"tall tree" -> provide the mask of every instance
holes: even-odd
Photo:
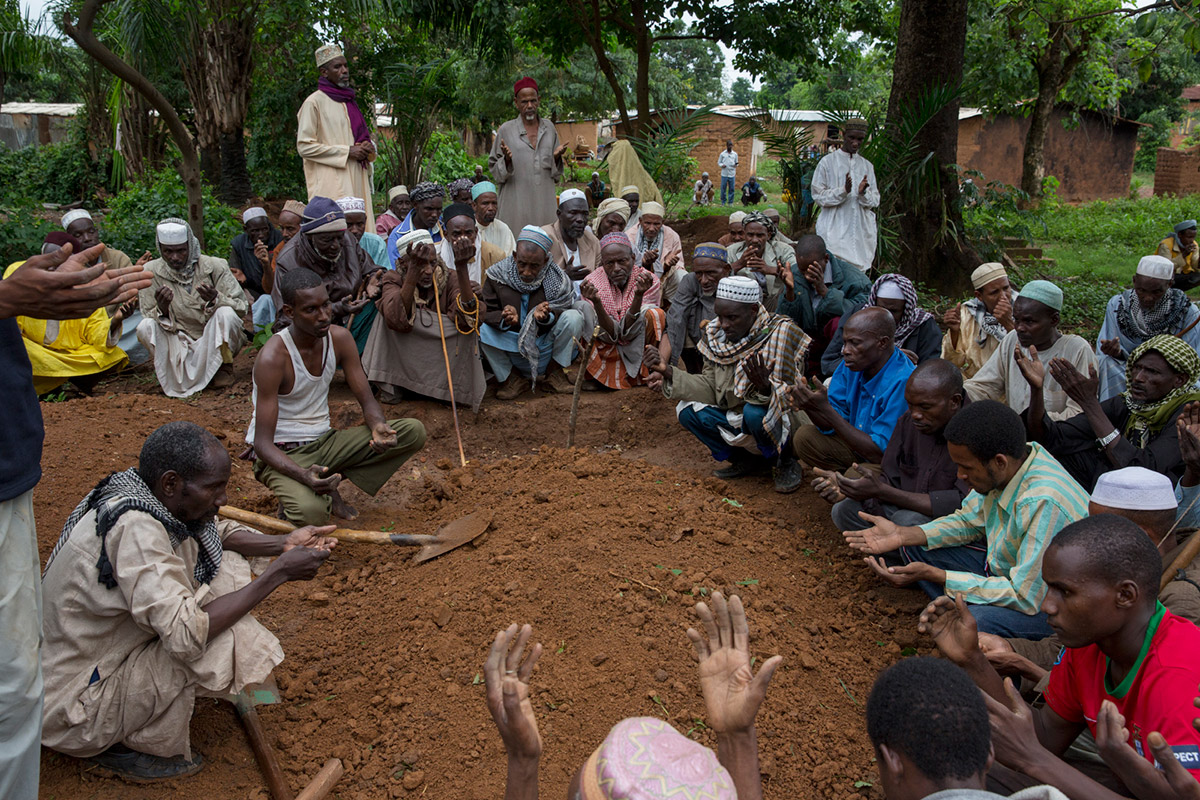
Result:
[[[728,97],[731,104],[740,105],[751,105],[754,101],[754,93],[752,85],[749,79],[744,76],[740,76],[735,79],[731,85]]]
[[[38,71],[39,67],[47,61],[53,49],[51,40],[42,34],[38,23],[22,11],[19,0],[0,0],[0,103],[3,103],[7,81],[10,75],[26,76]]]

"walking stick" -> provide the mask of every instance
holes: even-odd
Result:
[[[590,340],[586,352],[582,356],[573,392],[572,404],[569,421],[568,448],[574,445],[577,416],[582,384],[585,378],[587,367],[593,352],[597,338],[601,330],[597,325],[593,331],[593,335]]]
[[[449,387],[451,407],[461,466],[466,466],[467,462],[465,458],[455,400],[453,383],[444,330],[444,325],[440,308],[440,299],[436,275],[433,284],[435,299],[435,314],[437,318],[447,377]]]

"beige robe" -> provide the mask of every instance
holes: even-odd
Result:
[[[335,200],[348,196],[365,199],[368,231],[375,229],[372,199],[374,152],[370,157],[366,170],[358,162],[348,160],[349,149],[355,143],[345,104],[334,100],[319,90],[307,96],[298,113],[297,150],[303,161],[308,197],[323,196]],[[369,106],[363,112],[366,117],[370,111]]]
[[[990,336],[984,337],[984,343],[980,343],[980,327],[974,315],[960,305],[960,326],[957,347],[953,342],[951,334],[948,330],[943,337],[941,357],[959,367],[964,379],[969,379],[977,373],[999,347],[1000,341]]]
[[[518,231],[526,225],[546,225],[555,220],[557,206],[555,182],[563,173],[563,162],[554,158],[553,153],[559,146],[558,134],[553,122],[545,118],[539,120],[536,145],[529,140],[523,120],[517,118],[503,123],[498,129],[489,158],[489,170],[499,190],[498,219],[502,219],[513,230]],[[512,169],[508,169],[500,147],[502,139],[506,143],[512,154]]]
[[[590,274],[598,265],[600,249],[599,241],[591,227],[587,226],[583,234],[576,242],[580,263]],[[556,220],[553,224],[543,226],[542,230],[550,237],[552,243],[549,253],[551,259],[560,266],[565,267],[568,263],[567,251],[563,241],[560,223]]]
[[[198,584],[193,577],[199,545],[191,538],[174,550],[164,527],[148,513],[127,511],[108,534],[105,547],[119,586],[110,590],[96,580],[100,545],[94,510],[81,519],[43,577],[45,643],[42,652],[45,688],[43,745],[79,758],[95,755],[116,744],[161,757],[191,756],[189,726],[196,696],[238,693],[248,684],[263,682],[284,657],[278,640],[249,614],[208,642],[209,618],[203,607],[215,597],[241,589],[252,580],[248,562],[236,553],[224,551],[219,572],[210,585]],[[217,525],[222,540],[243,526],[224,520]]]

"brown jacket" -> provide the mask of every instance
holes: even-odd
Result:
[[[588,272],[592,271],[598,266],[600,249],[599,240],[589,225],[583,235],[577,242],[581,263]],[[567,261],[560,224],[557,220],[551,225],[542,226],[542,230],[551,238],[552,244],[549,254],[552,261],[565,268]]]

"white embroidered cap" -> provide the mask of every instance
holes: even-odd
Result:
[[[574,188],[563,190],[558,199],[558,205],[561,205],[570,200],[577,199],[581,199],[586,201],[586,196],[583,191]]]
[[[1170,280],[1174,278],[1174,266],[1171,260],[1157,255],[1149,255],[1141,258],[1138,264],[1135,274],[1155,279]]]
[[[1110,508],[1133,511],[1153,511],[1174,509],[1178,507],[1173,484],[1170,477],[1143,467],[1133,466],[1107,472],[1100,475],[1090,498],[1093,503]]]
[[[735,275],[720,279],[715,295],[717,299],[724,299],[740,303],[757,304],[761,302],[762,294],[761,289],[756,281],[751,277]]]
[[[264,208],[255,206],[246,209],[243,213],[242,217],[243,223],[246,223],[253,219],[260,218],[267,218],[268,216],[266,211]]]
[[[61,221],[62,226],[65,231],[72,223],[81,219],[93,220],[92,215],[85,209],[79,208],[68,211],[64,214]]]
[[[346,196],[335,201],[344,212],[359,212],[366,213],[365,200],[362,198]]]
[[[188,229],[185,224],[170,222],[162,222],[157,225],[156,230],[156,238],[159,245],[181,245],[189,243]]]

